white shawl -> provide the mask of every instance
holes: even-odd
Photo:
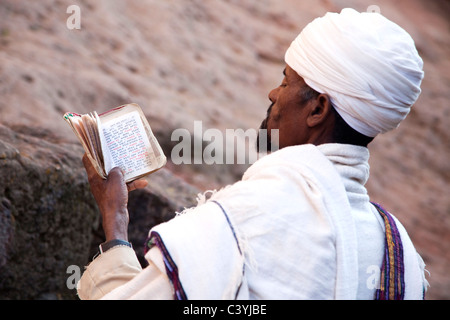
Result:
[[[343,182],[332,162],[324,154],[326,146],[305,145],[286,148],[263,158],[247,170],[242,180],[214,194],[207,202],[186,211],[171,221],[155,227],[151,231],[159,234],[172,260],[178,268],[178,278],[188,299],[359,299],[358,288],[365,279],[359,279],[361,262],[358,258],[358,239],[351,205]],[[406,283],[415,283],[407,289],[407,298],[420,299],[418,293],[423,285],[423,266],[419,266],[416,252],[406,233],[401,226],[405,247]],[[350,152],[368,154],[368,149],[341,145],[328,145],[333,150],[353,148]],[[382,255],[374,260],[381,266]],[[381,225],[375,225],[380,231],[380,238],[382,233]],[[384,251],[380,244],[379,253]]]

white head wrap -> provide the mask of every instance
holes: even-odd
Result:
[[[416,49],[413,39],[405,30],[378,13],[359,13],[352,9],[345,9],[340,13],[327,13],[324,17],[316,19],[304,28],[300,35],[293,41],[285,56],[286,63],[300,75],[310,87],[319,92],[328,94],[335,109],[352,128],[369,137],[395,129],[409,113],[411,107],[417,100],[421,92],[420,86],[424,76],[423,63]]]

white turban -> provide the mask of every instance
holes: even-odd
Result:
[[[408,114],[421,93],[420,86],[424,76],[423,62],[418,53],[413,40],[407,32],[378,13],[359,13],[352,9],[345,9],[340,13],[327,13],[324,17],[316,19],[304,28],[300,35],[293,41],[285,56],[286,63],[300,75],[310,87],[321,93],[328,94],[334,107],[348,125],[360,133],[370,137],[395,129]]]

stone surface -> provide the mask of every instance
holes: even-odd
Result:
[[[48,132],[25,128],[10,129],[0,124],[0,200],[0,299],[37,299],[51,295],[61,298],[67,298],[73,296],[65,285],[67,277],[66,270],[69,265],[84,265],[88,258],[86,250],[92,240],[92,231],[98,223],[98,215],[83,172],[80,167],[80,159],[78,155],[81,151],[79,146],[71,145],[77,152],[70,150],[70,145],[63,146],[55,142]]]

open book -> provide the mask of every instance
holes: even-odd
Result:
[[[140,107],[136,104],[127,104],[98,115],[95,111],[93,113],[80,115],[72,112],[67,112],[64,116],[65,121],[67,121],[79,139],[95,169],[101,177],[106,178],[110,170],[115,167],[121,167],[125,173],[125,181],[130,182],[144,176],[154,172],[164,166],[167,160],[146,119]]]

